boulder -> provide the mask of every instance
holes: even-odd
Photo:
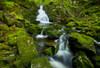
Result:
[[[71,36],[69,40],[71,42],[69,44],[72,48],[74,46],[76,48],[89,51],[93,52],[95,55],[96,51],[94,44],[94,39],[91,37],[83,34],[75,33],[71,33]]]
[[[46,57],[42,57],[40,58],[36,58],[33,60],[32,60],[31,64],[31,68],[52,68],[50,64],[48,59]]]
[[[73,59],[72,62],[74,68],[94,68],[94,66],[90,60],[86,55],[84,52],[80,51],[79,51]]]
[[[32,37],[24,35],[23,36],[18,38],[17,40],[17,44],[19,55],[21,57],[19,57],[23,64],[27,67],[30,65],[32,59],[33,60],[35,58],[37,58],[39,56],[37,50],[36,49],[36,45],[35,47],[34,42],[32,38]]]

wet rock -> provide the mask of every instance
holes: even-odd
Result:
[[[79,51],[73,59],[72,61],[74,61],[72,63],[74,68],[94,68],[94,66],[90,60],[86,55],[84,52],[80,51]]]
[[[42,57],[40,58],[36,58],[33,60],[32,60],[31,64],[31,68],[52,68],[50,64],[48,59],[46,57]],[[37,62],[37,60],[38,60],[38,61]]]
[[[55,39],[59,38],[59,37],[63,32],[64,31],[57,30],[49,31],[48,29],[47,35],[48,33],[48,38],[51,39]]]
[[[71,45],[73,47],[74,46],[76,48],[82,49],[93,52],[95,55],[96,51],[94,44],[94,39],[93,38],[83,34],[75,33],[71,33],[71,37],[70,37],[69,41],[72,41],[68,44]]]
[[[93,61],[95,66],[95,68],[99,68],[100,66],[100,56],[98,55],[93,57]]]
[[[30,24],[30,25],[27,29],[30,34],[34,34],[35,35],[40,33],[42,29],[42,26],[39,26],[34,24]]]
[[[51,47],[47,48],[41,52],[46,55],[50,56],[54,55],[52,54],[52,50]]]

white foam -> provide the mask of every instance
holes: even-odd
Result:
[[[52,58],[51,59],[50,64],[51,64],[53,68],[68,68],[60,62],[55,60]]]
[[[43,39],[48,37],[48,35],[42,35],[40,34],[35,37],[38,39]]]

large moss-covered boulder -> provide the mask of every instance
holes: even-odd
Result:
[[[69,44],[73,47],[74,46],[76,48],[82,49],[93,52],[94,53],[96,53],[96,50],[94,44],[94,39],[91,37],[83,34],[75,33],[71,33],[71,36],[69,40],[70,40],[70,43]]]
[[[14,27],[10,27],[10,30],[8,34],[7,35],[7,41],[10,46],[16,45],[17,41],[17,37],[18,38],[24,35],[27,35],[26,30],[23,28]]]
[[[73,59],[73,63],[72,63],[74,68],[94,68],[93,64],[92,63],[89,59],[84,52],[80,51],[80,53],[79,51]]]
[[[32,37],[24,35],[23,36],[18,38],[17,41],[18,50],[20,57],[19,57],[22,62],[26,67],[30,65],[32,59],[37,58],[38,57],[38,53],[36,49],[36,45],[35,47],[34,42],[32,38]]]
[[[39,58],[35,58],[31,63],[31,68],[52,68],[50,64],[48,59],[46,57],[43,57]]]

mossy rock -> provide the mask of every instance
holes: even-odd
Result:
[[[0,23],[0,31],[4,30],[2,31],[8,31],[9,29],[9,28],[6,24],[2,23]]]
[[[95,67],[95,68],[99,68],[100,66],[100,56],[98,55],[93,57],[92,57]]]
[[[75,33],[71,33],[71,39],[70,37],[71,44],[77,48],[81,49],[85,49],[90,51],[94,53],[96,53],[96,50],[94,44],[94,39],[91,37],[83,34]]]
[[[99,41],[100,39],[100,33],[96,33],[94,36],[95,39]]]
[[[39,26],[34,24],[30,24],[28,28],[27,28],[29,33],[32,34],[37,34],[41,32],[42,28],[42,26]]]
[[[53,30],[53,26],[49,26],[45,28],[44,31],[46,31]]]
[[[46,41],[46,46],[51,48],[52,49],[52,53],[53,55],[57,53],[59,48],[59,44],[52,41],[48,41],[47,43]]]
[[[31,64],[31,68],[52,68],[50,64],[48,59],[46,57],[42,57],[40,58],[36,58],[33,60],[32,60]]]
[[[2,61],[0,59],[0,68],[3,68],[6,64]]]
[[[64,32],[62,31],[57,30],[49,31],[48,29],[47,34],[49,39],[55,39],[59,38],[59,36]]]
[[[17,41],[17,37],[18,38],[22,36],[27,35],[26,30],[23,28],[14,27],[13,29],[13,27],[9,29],[12,30],[8,33],[7,37],[8,41],[7,39],[8,44],[12,46],[15,45],[16,45]]]
[[[76,56],[77,57],[74,57],[72,61],[73,61],[72,65],[73,63],[73,67],[78,68],[94,68],[94,66],[90,60],[89,59],[84,52],[80,51],[79,51]]]
[[[7,56],[4,60],[9,61],[10,62],[15,61],[16,57],[13,53],[12,55]]]
[[[17,60],[14,62],[14,66],[17,68],[24,68],[24,66],[22,62],[20,61],[22,60]]]
[[[38,57],[38,53],[36,49],[36,45],[35,47],[33,39],[29,36],[21,36],[23,37],[19,37],[17,40],[18,51],[20,56],[20,59],[25,66],[28,67],[30,64],[32,59],[37,58]]]
[[[76,25],[75,22],[71,21],[72,22],[67,22],[69,23],[65,25],[68,27],[74,27]]]
[[[11,51],[5,50],[0,50],[0,55],[7,55],[11,53]]]
[[[46,55],[50,56],[54,55],[52,54],[52,50],[51,47],[47,48],[41,52]]]
[[[62,28],[62,25],[60,24],[54,24],[52,25],[54,29],[58,29],[57,30]]]
[[[70,17],[69,16],[66,20],[66,22],[74,21],[74,18]]]
[[[22,26],[21,21],[25,20],[23,19],[23,16],[21,14],[17,14],[16,12],[13,11],[13,12],[6,12],[6,13],[4,13],[3,22],[6,23],[8,26],[11,26],[14,25],[14,24],[18,26],[19,25],[19,26]],[[19,24],[20,24],[20,25]]]
[[[0,45],[0,50],[9,50],[10,47],[9,46],[2,43]]]

